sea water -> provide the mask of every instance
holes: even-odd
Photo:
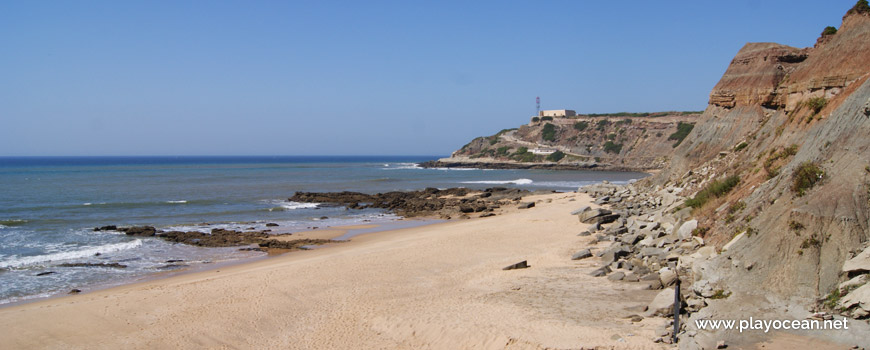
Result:
[[[642,173],[590,171],[443,169],[422,169],[415,163],[438,158],[434,156],[378,156],[334,157],[26,157],[0,158],[0,305],[66,293],[73,289],[88,290],[137,281],[162,272],[260,256],[264,253],[233,248],[206,248],[170,243],[154,238],[132,237],[113,231],[93,231],[94,227],[109,225],[150,225],[163,230],[198,230],[206,232],[213,228],[263,230],[267,223],[278,223],[283,230],[299,230],[365,223],[387,223],[401,218],[379,210],[348,210],[343,207],[287,201],[297,191],[354,191],[373,193],[396,190],[417,190],[429,187],[464,187],[481,189],[496,186],[538,190],[575,191],[577,187],[606,180],[616,183],[625,183],[646,176]],[[99,267],[61,267],[67,263],[122,264],[127,268]]]

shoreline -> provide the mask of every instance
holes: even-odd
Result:
[[[320,229],[283,233],[279,230],[275,235],[275,239],[281,241],[299,239],[322,239],[335,240],[336,242],[312,246],[304,250],[271,248],[265,251],[263,255],[226,260],[204,264],[192,265],[174,270],[158,271],[117,284],[108,283],[95,285],[93,288],[82,290],[78,293],[60,293],[52,295],[20,300],[8,303],[0,304],[0,310],[7,308],[60,298],[70,297],[102,291],[184,275],[205,272],[222,268],[256,262],[260,260],[276,258],[290,253],[331,247],[341,243],[349,242],[350,238],[368,234],[376,234],[381,232],[412,227],[431,225],[444,221],[433,218],[403,218],[394,221],[363,224],[328,226]],[[400,228],[391,228],[396,225]],[[240,249],[247,246],[239,246]],[[400,222],[404,224],[395,225]]]
[[[569,212],[591,201],[586,194],[556,193],[527,197],[539,205],[530,209],[506,208],[496,217],[451,221],[415,227],[360,234],[350,242],[325,249],[316,249],[102,290],[1,308],[0,326],[12,347],[37,347],[108,348],[120,345],[139,347],[281,347],[328,348],[352,346],[413,348],[429,344],[436,348],[475,347],[489,348],[510,343],[564,347],[578,344],[641,347],[656,347],[650,341],[657,319],[649,319],[636,324],[612,315],[614,311],[629,314],[623,308],[647,303],[655,291],[644,291],[634,284],[619,284],[616,288],[604,279],[596,279],[582,272],[594,268],[592,261],[570,261],[573,249],[593,246],[588,237],[575,236],[583,228]],[[502,267],[527,258],[532,268],[514,271],[500,271]],[[622,329],[622,336],[612,339],[613,329]],[[566,298],[583,306],[564,304]]]

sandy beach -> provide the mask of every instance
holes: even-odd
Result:
[[[597,264],[597,258],[573,261],[570,254],[585,247],[595,247],[590,238],[577,236],[585,227],[569,212],[591,202],[584,193],[556,193],[523,199],[536,201],[536,207],[523,210],[510,208],[494,217],[463,220],[355,236],[351,241],[319,249],[296,252],[254,262],[0,309],[0,343],[8,349],[156,349],[214,348],[225,349],[421,349],[572,349],[589,348],[644,349],[666,347],[652,342],[654,329],[666,321],[662,318],[647,318],[634,324],[627,317],[641,312],[625,309],[648,304],[656,294],[637,283],[613,282],[587,275]],[[527,259],[531,268],[503,271],[502,267]],[[339,235],[341,230],[317,233]]]

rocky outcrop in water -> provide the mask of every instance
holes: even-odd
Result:
[[[305,249],[305,246],[316,245],[339,242],[339,241],[319,239],[299,239],[293,240],[279,239],[265,231],[239,231],[216,228],[207,233],[198,231],[160,231],[150,226],[128,227],[128,228],[109,225],[94,230],[99,231],[106,231],[113,227],[117,231],[136,236],[155,237],[170,242],[205,247],[231,247],[257,245],[256,250],[264,251],[270,249],[294,250]],[[116,264],[100,264],[78,263],[76,264],[64,264],[59,266],[76,267],[109,267],[122,268],[127,266]],[[169,262],[178,262],[183,260],[170,260]]]
[[[359,209],[372,208],[385,209],[404,217],[435,216],[449,218],[464,214],[490,212],[504,205],[516,203],[522,196],[532,193],[526,190],[502,188],[490,188],[482,191],[463,188],[453,188],[442,190],[434,188],[429,188],[419,191],[400,191],[372,194],[353,192],[297,192],[288,201],[311,203],[324,203],[345,206],[350,209]]]

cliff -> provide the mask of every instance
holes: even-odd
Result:
[[[476,138],[455,152],[450,157],[422,164],[431,167],[520,168],[577,169],[638,170],[660,169],[665,166],[674,148],[690,131],[700,112],[661,112],[641,115],[624,113],[603,115],[588,115],[536,119],[515,129],[506,129],[490,136]]]
[[[716,258],[694,267],[696,283],[712,283],[724,286],[734,295],[713,305],[695,317],[738,318],[746,315],[748,305],[763,306],[784,314],[793,305],[816,311],[840,312],[856,318],[866,317],[837,307],[842,283],[855,276],[843,270],[844,263],[866,248],[870,237],[870,84],[870,12],[853,10],[846,14],[838,32],[821,36],[814,48],[799,49],[773,43],[749,43],[740,50],[711,94],[708,107],[699,117],[693,131],[675,150],[668,166],[641,184],[653,190],[678,187],[690,197],[727,176],[736,176],[740,181],[735,187],[696,205],[692,214],[699,222],[698,235],[721,250],[727,242],[732,244]]]

